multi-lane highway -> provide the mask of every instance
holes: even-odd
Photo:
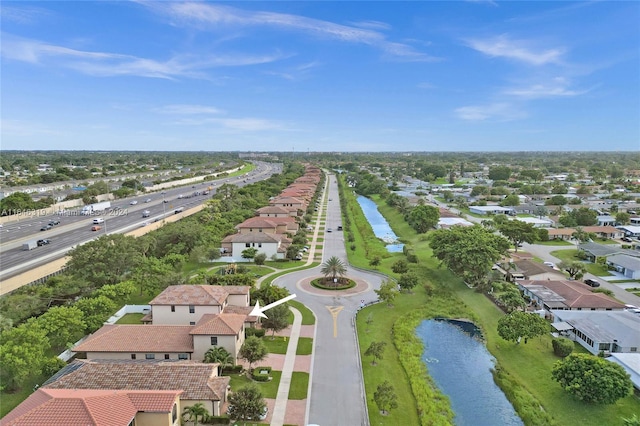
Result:
[[[201,204],[213,195],[216,189],[225,183],[242,186],[265,179],[273,174],[282,172],[282,166],[277,164],[257,162],[254,170],[248,174],[169,189],[159,192],[147,193],[126,199],[121,199],[111,202],[112,209],[98,215],[80,215],[80,209],[52,215],[24,215],[18,220],[4,224],[0,231],[0,280],[4,280],[34,267],[64,256],[67,251],[79,244],[87,242],[101,235],[126,232],[141,226],[146,222],[153,222],[174,214],[176,209],[182,208],[186,210]],[[48,238],[51,243],[29,250],[22,250],[24,242]],[[92,231],[94,218],[104,219],[98,231]],[[41,231],[42,228],[53,220],[61,221],[49,230]],[[142,217],[145,210],[149,211],[149,217]],[[201,194],[212,187],[208,195]],[[198,191],[201,195],[193,196]],[[132,200],[138,203],[131,204]]]

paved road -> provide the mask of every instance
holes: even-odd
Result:
[[[313,311],[316,317],[316,330],[314,358],[311,375],[311,390],[308,423],[326,426],[337,426],[346,425],[355,426],[368,424],[359,354],[353,320],[354,316],[362,301],[370,302],[378,299],[373,288],[379,288],[382,278],[377,275],[348,268],[347,277],[364,280],[370,285],[362,293],[350,295],[322,296],[301,290],[300,283],[306,278],[321,277],[320,267],[315,268],[291,273],[277,279],[274,284],[284,287],[297,295],[297,299]],[[336,256],[346,261],[346,255],[343,232],[335,230],[341,222],[338,192],[333,175],[328,176],[328,197],[333,201],[328,201],[326,221],[326,228],[332,228],[333,232],[324,234],[323,261],[332,256]]]

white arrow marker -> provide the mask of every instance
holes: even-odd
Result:
[[[259,306],[259,302],[257,300],[255,306],[249,315],[252,316],[257,316],[265,318],[268,318],[263,312],[274,307],[286,302],[296,297],[295,293],[291,295],[272,303],[262,307]]]

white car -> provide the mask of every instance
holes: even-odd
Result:
[[[135,205],[139,202],[135,200],[134,200],[130,202],[130,205]]]

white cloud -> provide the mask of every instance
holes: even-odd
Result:
[[[153,10],[165,15],[173,21],[181,21],[189,25],[195,25],[202,30],[209,29],[213,26],[267,26],[287,30],[294,30],[320,37],[352,43],[364,44],[380,49],[385,53],[399,59],[415,61],[430,61],[438,59],[421,52],[416,51],[413,47],[405,44],[388,41],[385,35],[371,28],[379,29],[385,26],[384,23],[372,21],[365,23],[364,28],[349,26],[307,17],[283,13],[259,11],[249,11],[233,7],[215,4],[198,2],[177,3],[171,2],[140,2]]]
[[[530,47],[531,42],[523,40],[517,40],[511,39],[506,35],[502,35],[489,39],[471,39],[465,40],[468,46],[480,52],[493,57],[502,57],[519,61],[538,66],[555,63],[560,63],[565,52],[563,48],[537,49]]]
[[[526,99],[532,99],[558,97],[570,97],[582,95],[588,91],[584,90],[580,91],[568,89],[570,84],[565,78],[560,77],[554,79],[549,82],[532,84],[527,86],[510,88],[504,91],[504,94]]]
[[[224,113],[224,111],[214,107],[202,105],[173,104],[175,105],[168,105],[154,109],[154,111],[165,114],[184,115],[192,115],[209,114],[216,115]]]
[[[466,106],[458,108],[455,111],[458,117],[464,120],[471,121],[484,121],[488,120],[497,121],[511,121],[527,117],[525,112],[521,111],[515,104],[501,102],[484,105],[480,105]]]
[[[202,56],[176,55],[165,61],[161,61],[122,54],[78,50],[46,43],[35,40],[23,39],[6,34],[2,34],[3,42],[0,47],[3,58],[30,63],[48,65],[57,65],[64,68],[74,69],[83,73],[95,76],[109,76],[130,75],[146,77],[172,79],[178,77],[205,78],[202,71],[212,68],[242,66],[269,63],[283,59],[285,55],[278,53],[270,55],[219,55]]]

